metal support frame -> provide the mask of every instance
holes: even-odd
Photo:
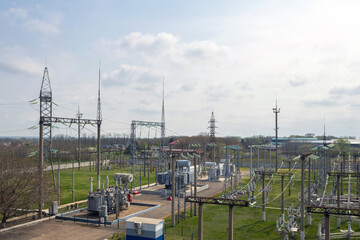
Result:
[[[265,199],[265,177],[267,176],[271,176],[276,173],[275,172],[267,170],[268,171],[263,170],[265,171],[255,171],[255,174],[258,174],[262,176],[262,221],[266,221],[266,216]]]
[[[245,200],[240,200],[223,198],[201,197],[188,196],[184,198],[186,202],[198,203],[199,205],[199,209],[198,230],[198,239],[201,240],[203,239],[203,204],[207,204],[224,205],[229,206],[229,232],[228,239],[231,240],[233,239],[233,208],[234,206],[245,207],[249,207],[249,201]]]
[[[155,127],[160,127],[161,129],[161,137],[160,158],[160,162],[162,166],[164,169],[162,170],[165,170],[165,166],[166,164],[164,158],[165,160],[163,149],[164,151],[165,141],[165,118],[163,115],[162,120],[162,122],[143,121],[137,120],[132,120],[130,134],[130,146],[131,162],[130,160],[131,170],[132,174],[134,174],[136,161],[136,129],[138,126]],[[133,181],[131,184],[131,191],[133,188]],[[157,175],[157,170],[156,173]]]
[[[311,205],[307,206],[306,207],[307,211],[311,213],[317,213],[334,215],[338,215],[355,216],[360,216],[360,209],[358,208],[337,207],[326,206],[322,206]]]

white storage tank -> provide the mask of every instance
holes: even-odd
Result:
[[[160,219],[147,218],[141,217],[134,217],[127,220],[126,221],[126,240],[164,240],[164,220]]]

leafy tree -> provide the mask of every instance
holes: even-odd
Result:
[[[336,151],[337,150],[342,153],[349,152],[350,150],[350,141],[346,139],[340,138],[336,140],[335,139],[334,143],[336,147]]]

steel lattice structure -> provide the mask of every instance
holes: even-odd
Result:
[[[200,197],[189,196],[185,197],[185,202],[189,202],[206,204],[225,205],[229,206],[229,205],[233,206],[248,207],[249,205],[249,201],[245,200],[241,200],[224,198],[220,198],[204,197]]]
[[[78,124],[82,125],[84,124],[88,124],[92,125],[99,124],[102,122],[98,120],[85,119],[73,118],[54,117],[43,117],[41,118],[45,127],[45,124],[58,123]]]
[[[165,124],[162,122],[157,122],[143,121],[133,120],[131,124],[131,132],[130,139],[131,149],[130,147],[131,153],[131,158],[132,164],[134,164],[136,156],[136,129],[138,126],[153,127],[161,127],[161,131],[163,132],[164,127],[165,129]],[[165,142],[165,139],[164,140],[162,135],[161,137],[161,142]],[[163,137],[165,138],[165,136]]]
[[[165,142],[165,122],[159,122],[143,121],[133,120],[131,124],[130,145],[131,160],[130,163],[131,167],[131,171],[134,175],[135,170],[136,171],[135,167],[136,163],[136,129],[138,126],[155,127],[160,127],[161,129],[161,140],[160,153],[161,165],[163,172],[165,169],[165,159],[163,151],[164,146]],[[131,190],[133,186],[133,181],[131,184]],[[164,118],[161,119],[164,120]]]
[[[360,177],[360,173],[348,172],[328,172],[327,174],[330,176],[335,176],[339,175],[341,177],[350,177],[348,176],[355,177]]]
[[[44,118],[51,118],[52,116],[52,91],[50,83],[50,79],[47,67],[45,67],[41,86],[40,95],[40,122],[44,120]],[[52,143],[52,126],[51,122],[44,122],[43,134],[44,138],[44,159],[46,162],[50,162],[52,166],[52,157],[51,153]]]
[[[212,143],[216,143],[215,135],[216,131],[215,133],[216,125],[216,121],[214,116],[214,112],[212,110],[212,113],[210,121],[209,120],[210,126],[208,128],[210,129],[209,142]]]
[[[307,211],[311,213],[320,213],[330,215],[341,215],[356,216],[360,216],[360,208],[353,208],[339,207],[321,206],[310,205],[306,206]]]

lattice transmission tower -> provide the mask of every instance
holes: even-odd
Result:
[[[41,86],[40,93],[40,119],[39,123],[41,123],[44,117],[52,117],[52,91],[50,81],[49,73],[47,67],[45,67]],[[43,124],[43,155],[44,153],[43,159],[46,163],[50,163],[52,173],[54,188],[56,191],[56,184],[52,158],[52,122],[48,122]]]
[[[211,152],[211,160],[212,158],[215,163],[215,156],[216,138],[215,139],[216,130],[215,132],[216,126],[216,121],[214,116],[214,112],[212,111],[211,117],[209,123],[210,124],[208,128],[210,129],[209,138],[209,146],[212,148],[210,154]]]
[[[50,79],[47,67],[45,67],[41,86],[40,95],[40,122],[42,118],[43,117],[52,117],[52,92],[50,83]],[[51,152],[52,144],[52,124],[51,122],[49,123],[44,123],[43,133],[44,143],[44,160],[47,161],[51,161],[52,163],[52,156]]]
[[[210,129],[210,133],[209,137],[210,135],[209,142],[212,143],[216,143],[215,135],[216,131],[215,133],[216,125],[216,121],[214,116],[214,112],[212,110],[212,113],[211,118],[209,122],[210,126],[208,128]]]

